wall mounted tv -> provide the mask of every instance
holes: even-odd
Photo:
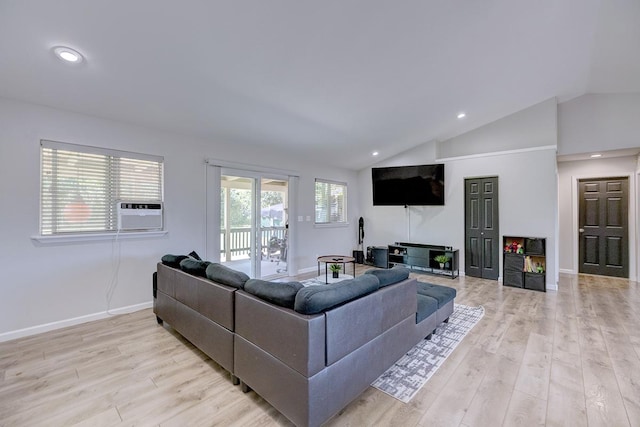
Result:
[[[445,181],[444,164],[372,168],[373,205],[376,206],[445,205],[445,190],[444,185]]]

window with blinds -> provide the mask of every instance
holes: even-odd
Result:
[[[41,194],[40,231],[41,235],[117,232],[117,215],[116,202],[121,201],[163,201],[163,157],[42,140],[41,145]]]
[[[315,223],[320,224],[347,223],[347,184],[317,179],[315,181]]]

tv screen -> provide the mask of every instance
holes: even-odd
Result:
[[[445,190],[444,185],[445,179],[444,164],[374,168],[372,170],[373,206],[415,205],[445,205]]]

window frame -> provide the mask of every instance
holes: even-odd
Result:
[[[43,139],[40,143],[40,172],[38,230],[38,234],[31,238],[41,243],[104,240],[123,237],[128,238],[163,236],[167,234],[166,229],[158,230],[150,230],[122,231],[117,229],[117,217],[115,205],[119,200],[133,201],[134,200],[121,197],[122,192],[133,191],[126,184],[136,183],[135,177],[138,172],[136,162],[150,162],[155,163],[150,180],[141,183],[152,183],[152,197],[159,196],[158,200],[143,196],[135,200],[164,203],[164,157],[160,156],[47,140]],[[89,167],[81,173],[104,172],[104,179],[112,183],[117,183],[117,191],[113,194],[106,193],[97,195],[98,202],[103,201],[103,210],[97,211],[106,218],[104,227],[84,230],[80,227],[66,231],[59,231],[51,224],[47,230],[47,221],[59,222],[61,212],[50,212],[48,219],[44,208],[54,209],[56,203],[54,199],[47,207],[45,199],[49,198],[61,200],[63,196],[55,193],[62,191],[58,188],[52,189],[47,193],[45,186],[47,179],[45,175],[47,166],[45,156],[57,156],[58,154],[49,154],[50,150],[74,153],[79,156],[79,161],[86,161]],[[92,168],[90,156],[105,156],[104,163],[109,166],[113,163],[124,165],[124,169],[107,167],[102,172],[99,167],[94,172]],[[49,182],[53,182],[62,178],[58,175],[54,178],[49,178]],[[79,192],[80,185],[68,188]],[[51,160],[50,167],[54,167],[56,161]],[[85,180],[87,175],[79,175]],[[84,160],[81,155],[88,155]]]
[[[314,183],[314,225],[317,227],[340,227],[349,225],[348,216],[348,186],[346,182],[325,179],[319,178],[315,178]],[[324,206],[327,211],[328,221],[324,222],[318,222],[318,217],[317,215],[318,207],[316,195],[317,187],[318,183],[327,184],[329,185],[328,190],[331,194],[331,186],[341,186],[343,189],[343,195],[344,205],[342,209],[342,219],[337,221],[331,219],[331,214],[330,197],[327,198],[328,205]]]

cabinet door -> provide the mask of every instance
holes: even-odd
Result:
[[[504,255],[504,271],[515,271],[522,272],[524,264],[524,256],[517,254],[508,253]]]
[[[509,286],[522,287],[524,286],[523,279],[523,274],[524,258],[522,255],[511,253],[504,253],[504,270],[503,285]]]
[[[518,287],[523,288],[523,271],[505,270],[504,272],[503,285],[508,286]]]
[[[524,275],[524,287],[528,289],[536,290],[541,291],[546,291],[545,280],[545,274],[531,273],[526,272]]]
[[[430,267],[430,262],[428,258],[422,257],[414,257],[410,256],[408,257],[408,261],[407,263],[413,266],[424,267]]]

